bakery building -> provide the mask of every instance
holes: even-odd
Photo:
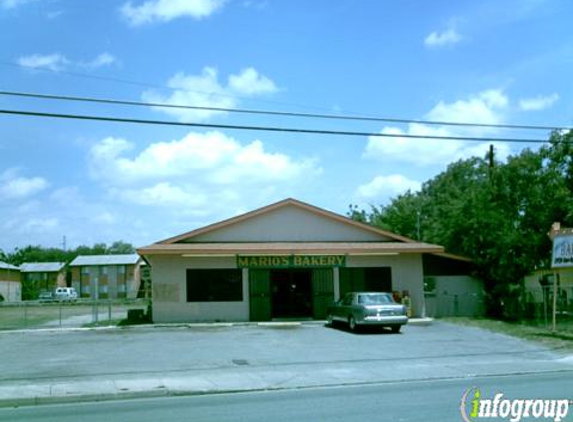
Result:
[[[151,266],[153,282],[153,318],[155,322],[246,321],[267,321],[285,319],[325,319],[328,305],[349,291],[409,291],[413,316],[425,316],[423,258],[425,254],[438,254],[444,252],[441,246],[418,242],[368,225],[294,199],[287,199],[235,217],[137,249]]]

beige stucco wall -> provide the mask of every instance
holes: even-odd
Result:
[[[147,256],[152,268],[153,291],[152,295],[153,305],[153,322],[244,321],[249,321],[249,297],[247,270],[243,270],[243,301],[239,302],[186,302],[186,270],[192,268],[201,269],[230,268],[237,268],[235,257],[207,258],[191,258],[172,256],[158,256]]]
[[[392,276],[392,285],[393,289],[399,291],[408,290],[411,298],[411,303],[413,316],[420,317],[425,316],[425,306],[423,286],[423,277],[422,254],[402,254],[398,255],[378,256],[347,256],[346,267],[390,267]]]
[[[218,268],[236,268],[236,257],[220,257],[216,258],[200,257],[165,256],[158,255],[147,257],[152,267],[153,291],[153,316],[154,322],[242,321],[249,321],[249,297],[248,270],[243,268],[243,302],[212,302],[190,303],[186,302],[186,269],[191,268],[203,269]],[[346,266],[351,267],[373,267],[386,266],[391,267],[393,288],[400,291],[408,290],[411,296],[413,316],[425,316],[424,300],[422,259],[420,254],[410,254],[391,256],[347,256]],[[334,286],[335,298],[339,297],[339,281],[338,272],[335,268],[334,275]]]
[[[390,241],[390,238],[365,230],[352,225],[339,222],[293,206],[277,209],[248,220],[194,237],[189,241],[196,242],[270,242],[279,240],[283,242],[294,241],[307,241],[311,242],[328,241]]]

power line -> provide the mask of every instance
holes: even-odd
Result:
[[[107,82],[112,82],[135,86],[150,88],[173,90],[198,94],[230,98],[247,99],[245,97],[217,92],[208,92],[178,88],[177,89],[168,86],[147,82],[135,81],[124,79],[84,73],[67,71],[66,70],[27,66],[8,61],[0,61],[0,65],[28,70],[29,71],[35,71],[66,75],[70,76]],[[324,108],[305,105],[299,105],[270,100],[256,99],[257,102],[281,105],[291,106],[302,108],[318,110],[324,110]]]
[[[126,123],[156,125],[209,128],[214,129],[244,130],[295,133],[305,134],[374,137],[399,138],[424,139],[452,140],[478,142],[534,143],[546,143],[547,140],[538,139],[514,138],[474,137],[450,136],[421,135],[401,134],[392,134],[376,132],[343,131],[279,127],[267,126],[253,126],[199,123],[141,119],[85,115],[51,113],[31,111],[14,110],[0,109],[0,114],[15,115],[34,117],[85,120]]]
[[[123,105],[197,110],[250,114],[293,117],[314,118],[340,120],[367,121],[393,123],[412,123],[430,125],[475,127],[505,129],[536,130],[571,130],[571,127],[526,125],[498,124],[490,124],[463,122],[437,121],[376,117],[327,114],[304,113],[298,112],[287,112],[268,110],[258,110],[250,109],[197,106],[142,102],[125,100],[59,95],[33,93],[10,91],[0,91],[0,95],[23,97],[29,98],[98,103],[118,105]]]

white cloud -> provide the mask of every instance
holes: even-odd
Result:
[[[553,93],[553,94],[545,96],[539,96],[532,98],[519,99],[519,108],[524,111],[537,111],[549,108],[557,101],[559,100],[559,96],[557,93]]]
[[[136,26],[157,21],[163,22],[167,22],[180,17],[189,17],[198,20],[208,17],[219,9],[224,5],[225,0],[149,0],[137,6],[133,6],[132,2],[125,3],[120,10],[123,15],[131,25]]]
[[[113,191],[114,196],[124,198],[128,201],[139,205],[150,206],[160,205],[167,207],[196,207],[203,206],[208,202],[205,193],[199,192],[193,185],[179,186],[175,186],[168,182],[161,182],[153,186],[140,189],[130,189],[120,190],[116,188]]]
[[[90,62],[85,64],[86,67],[97,68],[105,66],[108,66],[117,62],[117,59],[112,55],[106,52],[104,52],[96,57],[95,59]]]
[[[55,53],[46,55],[36,54],[20,57],[18,60],[18,64],[22,66],[36,69],[39,68],[43,68],[48,69],[54,71],[60,71],[64,69],[70,62],[66,58],[66,57],[60,54]]]
[[[41,191],[48,187],[48,183],[43,177],[37,177],[29,178],[18,176],[18,171],[15,169],[8,169],[0,175],[0,198],[6,198],[11,199],[28,197]]]
[[[502,120],[502,113],[507,107],[509,103],[508,97],[500,89],[489,89],[481,92],[466,99],[456,101],[452,103],[446,103],[441,101],[425,116],[429,120],[437,121],[468,122],[486,124],[499,124]]]
[[[254,68],[251,67],[243,69],[239,75],[230,75],[228,86],[231,90],[243,95],[257,95],[273,93],[277,91],[277,88],[273,81],[257,72]]]
[[[0,7],[4,8],[5,9],[13,9],[28,3],[30,3],[38,0],[0,0]]]
[[[71,67],[81,67],[96,68],[113,64],[117,61],[115,57],[106,52],[99,55],[90,62],[72,61],[63,55],[58,53],[48,54],[34,54],[18,58],[18,64],[21,66],[36,69],[48,69],[54,71],[61,71]]]
[[[134,144],[124,139],[106,138],[94,145],[90,152],[89,161],[92,177],[104,183],[111,195],[136,204],[167,206],[186,204],[197,206],[205,204],[214,197],[221,197],[231,191],[245,192],[252,190],[258,192],[273,185],[286,186],[292,183],[314,177],[322,171],[312,159],[296,160],[282,153],[274,153],[266,151],[262,142],[257,140],[244,144],[219,132],[197,133],[192,132],[181,139],[168,142],[159,142],[152,144],[137,154],[133,154]]]
[[[174,90],[170,96],[165,96],[153,91],[143,92],[142,99],[147,102],[171,105],[202,106],[216,108],[236,108],[240,101],[238,96],[253,96],[273,93],[277,91],[276,85],[267,77],[259,74],[254,68],[250,67],[243,70],[238,74],[231,74],[226,85],[220,83],[217,70],[212,67],[205,67],[200,75],[187,75],[183,73],[177,73],[168,82],[168,86]],[[223,113],[222,111],[167,108],[156,108],[156,110],[175,116],[182,121],[205,121],[212,117]]]
[[[93,218],[94,222],[98,224],[111,225],[115,224],[117,221],[117,217],[113,214],[107,211],[105,211],[98,214]]]
[[[19,226],[19,231],[26,233],[35,233],[33,234],[51,232],[59,226],[59,220],[56,218],[46,218],[48,219],[40,218],[32,218]]]
[[[392,174],[394,175],[384,176],[380,175],[376,177],[368,183],[360,186],[357,191],[358,196],[367,200],[380,199],[382,198],[389,199],[405,192],[409,190],[414,191],[418,191],[421,187],[421,183],[418,181],[410,179],[405,176],[398,174]]]
[[[435,31],[431,33],[425,38],[424,43],[426,46],[432,48],[437,47],[441,47],[455,44],[461,41],[462,39],[461,35],[453,28],[450,28],[442,32]]]
[[[364,157],[390,162],[399,161],[424,166],[447,163],[472,156],[484,156],[488,149],[490,144],[494,144],[499,158],[506,157],[510,152],[508,144],[496,142],[481,142],[475,143],[443,139],[396,137],[376,137],[370,136],[364,153]],[[457,122],[468,122],[486,124],[498,124],[503,122],[503,117],[508,108],[509,100],[501,90],[487,90],[467,98],[450,103],[440,102],[423,117],[427,120]],[[380,132],[384,134],[426,136],[443,136],[447,137],[462,136],[471,136],[478,137],[495,135],[493,129],[487,128],[445,126],[410,123],[405,130],[397,127],[384,127]]]

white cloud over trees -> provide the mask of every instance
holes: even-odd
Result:
[[[176,18],[187,17],[198,20],[208,17],[224,6],[225,0],[148,0],[135,6],[131,1],[124,4],[120,10],[122,14],[132,26],[136,26],[158,22],[168,22]]]
[[[454,161],[472,156],[483,156],[487,151],[490,144],[494,145],[499,157],[509,156],[510,149],[507,143],[493,142],[468,142],[452,140],[399,137],[399,135],[431,136],[470,136],[479,137],[487,135],[491,136],[496,132],[490,128],[463,127],[410,123],[404,128],[389,126],[384,127],[380,132],[384,134],[398,135],[397,137],[370,137],[362,157],[386,162],[396,161],[423,166],[446,164]],[[424,117],[425,120],[447,122],[468,122],[484,124],[502,124],[509,107],[509,100],[502,90],[492,89],[449,103],[440,100]]]

